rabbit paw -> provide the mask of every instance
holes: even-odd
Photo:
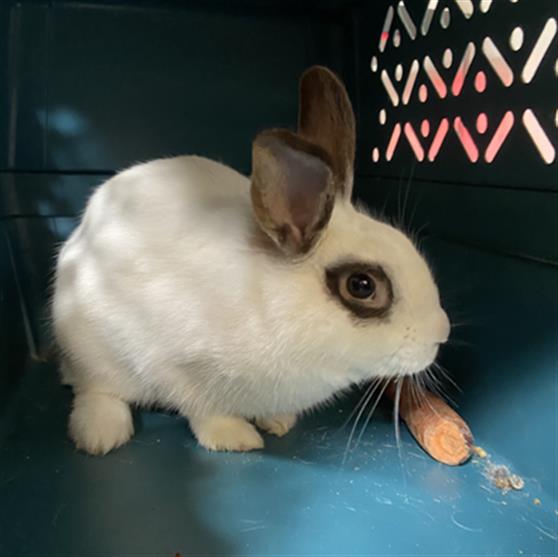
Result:
[[[261,429],[271,434],[281,437],[290,431],[295,424],[297,419],[295,414],[281,414],[266,418],[260,418],[256,419],[256,425]]]
[[[69,434],[78,449],[82,450],[92,455],[103,455],[127,442],[134,433],[132,417],[129,405],[125,402],[107,395],[96,393],[82,393],[75,397],[69,423]]]
[[[249,451],[263,448],[264,444],[263,439],[254,427],[243,418],[231,416],[212,416],[209,417],[190,419],[190,425],[200,444],[207,449],[213,451]]]

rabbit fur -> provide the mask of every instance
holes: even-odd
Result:
[[[267,130],[254,139],[251,179],[218,162],[194,155],[157,160],[129,168],[104,183],[90,198],[81,222],[58,254],[52,310],[56,337],[63,353],[62,378],[75,392],[68,430],[77,447],[91,454],[104,454],[128,441],[134,432],[130,405],[167,407],[186,417],[200,444],[211,450],[249,450],[263,447],[263,439],[255,426],[281,436],[294,425],[297,415],[327,401],[350,386],[377,377],[392,377],[416,373],[433,363],[440,344],[448,339],[449,323],[428,265],[407,236],[351,205],[355,135],[353,110],[343,85],[331,71],[317,65],[301,77],[299,131]],[[369,288],[371,280],[384,300],[353,298],[347,289]]]

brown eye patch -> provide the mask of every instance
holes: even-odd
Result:
[[[382,268],[376,265],[359,262],[348,262],[326,269],[326,283],[329,290],[343,305],[359,318],[377,318],[384,317],[388,313],[393,301],[393,292],[391,282]]]

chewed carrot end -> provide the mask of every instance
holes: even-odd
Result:
[[[405,387],[401,390],[400,415],[419,444],[433,459],[448,465],[460,465],[467,461],[473,453],[473,436],[465,421],[439,397],[428,391],[424,391],[419,401],[412,396],[410,389]],[[387,391],[392,400],[395,395],[395,388],[389,388]]]

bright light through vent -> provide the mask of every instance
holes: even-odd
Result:
[[[487,13],[490,9],[492,5],[493,0],[480,0],[479,5],[480,11],[483,13]]]
[[[468,19],[473,15],[474,11],[474,6],[472,0],[455,0],[455,2],[465,17]]]
[[[424,59],[423,64],[424,69],[440,98],[445,98],[447,94],[447,88],[445,83],[433,63],[430,57],[426,56]]]
[[[512,112],[508,111],[503,117],[494,134],[485,152],[485,161],[490,164],[495,158],[511,130],[514,123],[514,117]]]
[[[476,163],[479,157],[478,149],[476,145],[467,128],[459,116],[454,119],[454,129],[458,137],[461,142],[463,147],[471,162]]]
[[[476,128],[479,134],[483,134],[487,132],[488,126],[488,119],[486,114],[484,113],[480,113],[477,118],[476,124]]]
[[[422,35],[426,36],[430,28],[434,14],[437,8],[439,0],[429,0],[423,18],[421,25],[421,31]]]
[[[447,29],[449,27],[451,19],[449,8],[445,7],[442,12],[441,16],[440,17],[440,24],[442,28]]]
[[[413,60],[409,70],[408,76],[403,92],[402,97],[402,101],[404,105],[408,104],[420,67],[420,66],[417,60]]]
[[[509,41],[510,47],[513,51],[517,51],[521,49],[522,45],[523,45],[524,35],[523,31],[521,27],[515,27],[511,34]]]
[[[546,164],[551,164],[555,159],[555,150],[548,137],[541,126],[537,118],[531,109],[528,109],[524,112],[522,120],[524,125],[532,139],[539,152]]]
[[[454,96],[458,96],[461,92],[468,72],[475,56],[475,47],[473,43],[469,42],[466,47],[460,64],[454,78],[452,85],[452,92]]]
[[[476,91],[480,93],[484,92],[485,91],[487,82],[486,81],[486,76],[484,72],[480,71],[476,74],[474,83]]]
[[[394,14],[394,10],[392,6],[389,6],[386,15],[379,42],[379,48],[380,52],[384,52],[389,36],[389,33],[393,19]]]
[[[403,0],[400,0],[397,7],[398,14],[411,40],[415,39],[417,34],[416,27],[407,9]]]
[[[422,146],[411,124],[407,122],[404,127],[404,132],[414,152],[416,157],[419,162],[424,159],[424,151]]]
[[[482,44],[482,48],[487,60],[504,85],[504,86],[508,87],[513,83],[514,77],[513,72],[509,65],[502,55],[492,39],[490,37],[486,37]]]
[[[399,140],[401,133],[401,126],[398,122],[394,127],[392,132],[386,152],[386,156],[387,162],[391,160],[393,156]]]
[[[554,18],[550,18],[546,23],[534,46],[522,72],[522,79],[524,83],[530,83],[537,71],[541,62],[557,32],[557,23]]]
[[[525,87],[538,77],[544,86],[549,77],[558,76],[558,60],[554,54],[551,62],[545,59],[556,45],[555,40],[558,33],[558,24],[555,17],[542,16],[542,21],[529,23],[526,28],[517,17],[503,35],[498,28],[494,35],[464,43],[452,37],[458,32],[462,38],[461,28],[470,19],[482,26],[484,15],[497,7],[501,12],[504,0],[422,0],[422,11],[414,21],[406,5],[419,9],[411,0],[392,0],[392,5],[388,7],[378,44],[378,51],[390,50],[390,63],[382,64],[375,54],[371,59],[371,73],[377,73],[391,104],[378,112],[379,126],[383,126],[384,145],[371,146],[370,157],[374,162],[394,160],[397,149],[409,148],[418,162],[437,160],[453,151],[444,152],[444,144],[450,135],[457,138],[466,161],[491,164],[499,157],[510,156],[504,147],[511,133],[525,133],[543,162],[550,164],[556,161],[556,148],[553,135],[548,135],[546,130],[558,128],[558,102],[551,107],[544,106],[539,110],[521,105],[522,99],[529,99],[529,90]],[[456,32],[437,34],[436,38],[444,36],[447,43],[428,49],[429,32],[439,33],[431,24],[436,21],[446,30],[453,22],[456,26]],[[476,116],[468,116],[469,108],[461,105],[471,102],[470,91],[480,93]],[[422,52],[421,57],[408,63],[405,55],[400,63],[395,57],[399,46],[402,53]],[[484,105],[485,99],[491,103],[496,99],[498,108],[490,113]],[[417,49],[413,49],[409,39],[418,40]],[[506,91],[511,86],[514,92],[510,97]],[[515,106],[514,111],[498,107]],[[454,99],[447,103],[449,91]],[[437,117],[427,113],[430,109]]]
[[[449,129],[449,123],[447,118],[443,118],[440,123],[437,131],[436,132],[428,153],[428,159],[432,162],[435,160],[438,154]]]
[[[381,75],[381,79],[393,105],[396,107],[399,105],[399,96],[386,70],[382,70]]]

